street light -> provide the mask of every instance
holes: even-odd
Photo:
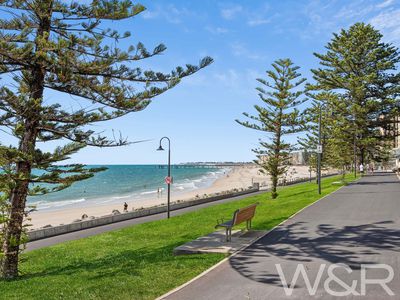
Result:
[[[322,109],[322,105],[320,105],[319,107],[319,111],[318,130],[318,144],[317,148],[318,160],[317,172],[318,188],[318,193],[321,194],[321,159],[323,148],[322,150],[321,139],[321,133]]]
[[[322,106],[323,105],[319,104],[319,109],[318,128],[318,140],[317,151],[316,151],[318,156],[317,167],[317,173],[318,189],[318,193],[321,194],[321,182],[322,156],[323,150],[321,134],[322,128]],[[335,114],[332,110],[331,114],[332,118]],[[324,133],[324,135],[324,142],[326,138]]]
[[[354,131],[353,143],[353,147],[354,163],[353,161],[354,167],[354,178],[358,177],[357,176],[357,152],[356,139],[357,141],[356,118],[355,114],[354,112],[353,118],[353,122],[355,133]]]
[[[160,139],[160,144],[158,149],[156,150],[158,151],[162,151],[165,149],[162,147],[162,143],[163,139],[167,139],[168,141],[168,175],[165,181],[166,181],[167,185],[167,217],[169,220],[170,216],[170,186],[172,182],[171,177],[171,171],[170,152],[170,140],[168,137],[164,137]]]

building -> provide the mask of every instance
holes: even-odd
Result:
[[[291,158],[291,164],[294,165],[305,165],[305,161],[304,152],[302,151],[295,151],[290,154]]]
[[[303,151],[294,151],[289,154],[290,158],[290,165],[305,165],[305,155]],[[262,163],[266,161],[267,157],[267,155],[263,155],[258,158],[258,159],[260,163]]]

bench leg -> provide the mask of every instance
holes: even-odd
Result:
[[[230,242],[231,240],[231,230],[233,229],[229,228],[226,228],[226,242]]]
[[[249,230],[251,229],[251,220],[247,220],[246,223],[246,229]]]

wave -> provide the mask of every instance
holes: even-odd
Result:
[[[192,189],[197,189],[198,187],[193,181],[190,181],[182,183],[177,183],[172,187],[175,189],[181,190]]]
[[[99,177],[99,182],[107,181],[100,186],[96,183],[96,185],[82,185],[77,184],[66,192],[58,194],[61,196],[39,198],[41,201],[29,201],[28,204],[34,205],[39,209],[49,209],[75,205],[86,201],[95,204],[114,202],[118,203],[125,201],[134,201],[149,197],[157,197],[158,187],[162,192],[162,196],[165,196],[166,186],[163,179],[164,174],[156,180],[150,176],[134,177],[131,173],[132,181],[128,183],[126,176],[121,177],[120,170],[117,173],[109,175],[115,177],[106,179]],[[223,169],[216,169],[200,172],[196,169],[193,173],[186,170],[181,171],[181,174],[177,170],[175,181],[171,187],[177,194],[209,187],[219,178],[229,172],[232,168],[225,168]],[[153,170],[153,167],[144,170],[155,172],[161,172],[157,169]],[[123,167],[128,169],[131,167]]]
[[[115,196],[110,198],[115,199],[117,200],[120,199],[125,199],[131,197],[131,195],[126,195],[122,196]]]
[[[173,187],[176,190],[182,191],[187,190],[195,190],[201,188],[206,187],[212,184],[215,180],[219,178],[231,170],[227,168],[226,169],[222,169],[217,171],[210,171],[205,174],[201,175],[200,178],[192,179],[185,179],[174,184]]]
[[[155,194],[159,191],[155,190],[150,191],[142,192],[139,194],[142,195]]]
[[[61,201],[51,201],[53,202],[47,201],[40,201],[34,202],[28,205],[36,206],[36,209],[42,209],[55,208],[64,206],[79,203],[84,202],[87,200],[84,198],[80,198],[82,199],[65,200]]]

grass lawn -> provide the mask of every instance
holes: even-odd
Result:
[[[268,193],[206,208],[169,219],[142,224],[95,236],[29,252],[22,256],[23,260],[21,267],[22,276],[16,281],[0,281],[0,299],[153,299],[191,279],[224,258],[222,254],[210,254],[183,256],[173,256],[172,251],[175,247],[198,237],[212,232],[218,218],[229,218],[235,209],[260,201],[253,224],[254,229],[270,229],[302,208],[320,198],[315,183],[306,183],[279,189],[279,199],[271,200]],[[338,189],[341,185],[331,184],[340,178],[337,176],[323,179],[323,196]],[[348,175],[348,180],[352,180],[352,176]]]

